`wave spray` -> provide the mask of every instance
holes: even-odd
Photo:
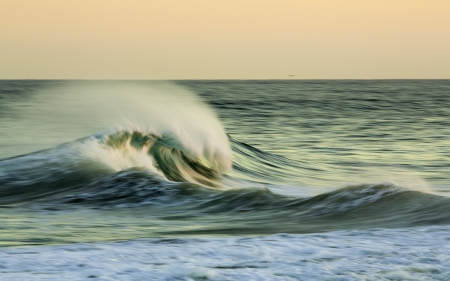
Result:
[[[15,124],[10,124],[17,139],[31,137],[44,148],[79,138],[89,137],[78,143],[84,154],[109,166],[117,171],[135,167],[140,167],[160,174],[173,181],[191,181],[212,185],[211,181],[219,177],[222,173],[231,168],[231,152],[227,137],[215,113],[193,93],[173,84],[158,82],[129,83],[125,82],[104,83],[100,82],[93,82],[81,85],[70,83],[36,92],[30,101],[16,106],[20,119],[16,119]]]

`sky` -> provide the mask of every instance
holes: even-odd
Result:
[[[450,0],[126,0],[0,0],[0,79],[369,79],[450,79]]]

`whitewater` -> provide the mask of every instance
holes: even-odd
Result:
[[[448,182],[450,135],[450,80],[306,81],[42,81],[1,80],[0,85],[0,276],[6,280],[209,280],[449,280],[450,186]]]

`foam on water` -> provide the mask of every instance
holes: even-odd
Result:
[[[414,228],[389,230],[385,229],[378,229],[362,231],[341,231],[318,234],[296,235],[279,234],[271,236],[253,237],[238,236],[226,238],[168,239],[149,239],[112,243],[103,243],[0,249],[0,270],[3,278],[9,280],[84,280],[91,277],[97,280],[253,280],[437,280],[450,280],[450,244],[450,227],[440,227]]]

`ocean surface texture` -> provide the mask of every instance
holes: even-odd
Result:
[[[439,80],[181,81],[39,81],[0,80],[0,280],[355,280],[450,280],[450,80]]]

